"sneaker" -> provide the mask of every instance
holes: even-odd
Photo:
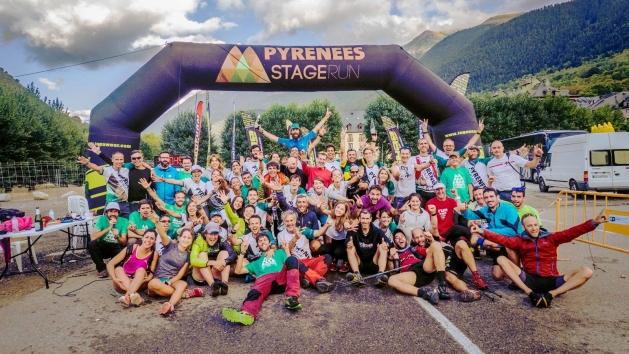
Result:
[[[434,305],[438,305],[439,301],[439,295],[437,290],[435,289],[430,289],[423,294],[422,298],[427,301]]]
[[[203,289],[199,288],[196,288],[192,289],[188,289],[183,293],[182,298],[186,298],[201,297],[205,294],[204,293]]]
[[[118,302],[119,302],[125,306],[128,307],[130,306],[130,299],[127,298],[126,295],[122,295],[124,296],[119,297]]]
[[[475,301],[480,300],[481,296],[482,296],[480,291],[476,290],[472,290],[468,289],[460,293],[460,298],[462,302],[471,302]]]
[[[325,293],[330,292],[335,288],[335,284],[329,282],[324,279],[321,279],[316,282],[316,288],[319,293]]]
[[[97,276],[99,277],[97,278],[105,278],[109,277],[109,275],[106,269],[105,270],[98,272]]]
[[[220,291],[220,295],[227,295],[228,293],[228,286],[227,282],[219,281]]]
[[[388,284],[388,280],[389,280],[388,276],[385,274],[381,274],[376,277],[376,284],[374,285],[381,287]]]
[[[472,282],[478,289],[483,290],[489,289],[489,287],[485,282],[480,276],[478,273],[474,273],[473,276]]]
[[[134,293],[130,295],[130,303],[136,306],[140,306],[144,301],[144,299],[139,294],[135,293]]]
[[[338,270],[338,268],[335,261],[333,261],[330,266],[329,269],[330,272],[337,272]]]
[[[438,287],[438,291],[439,299],[446,300],[452,299],[450,294],[447,290],[447,286],[445,282],[441,282],[443,283],[439,283]]]
[[[158,312],[161,315],[165,315],[170,314],[175,310],[170,302],[165,302],[159,307]]]
[[[255,282],[256,278],[248,274],[245,277],[245,283],[248,283]]]
[[[311,284],[306,278],[300,277],[299,280],[301,288],[305,288],[303,289],[310,287]]]
[[[289,296],[291,297],[287,297],[285,303],[285,308],[294,311],[300,310],[302,309],[302,305],[300,304],[297,296]]]
[[[217,297],[220,293],[220,285],[218,281],[216,281],[211,284],[210,289],[211,293],[209,294],[213,297]]]
[[[343,263],[342,267],[339,270],[339,272],[343,273],[347,273],[349,272],[349,268],[347,264],[348,263]]]
[[[254,322],[254,317],[248,313],[244,311],[239,311],[233,308],[226,307],[222,309],[222,316],[228,321],[234,323],[238,323],[247,326],[251,326]]]
[[[365,283],[362,277],[359,273],[355,273],[349,272],[346,276],[346,280],[354,285],[358,287],[361,287],[365,285]]]
[[[538,299],[534,304],[535,307],[542,308],[546,308],[550,306],[553,298],[552,295],[546,292],[547,293],[540,293],[536,294],[538,298]]]

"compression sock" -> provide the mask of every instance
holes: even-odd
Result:
[[[419,288],[417,292],[417,297],[422,297],[426,294],[426,290],[425,290],[421,288]]]
[[[445,271],[437,271],[436,273],[436,277],[439,282],[440,283],[445,282]]]

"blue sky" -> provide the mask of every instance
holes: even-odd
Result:
[[[176,0],[30,0],[2,0],[0,4],[0,67],[15,76],[83,62],[129,52],[172,41],[216,42],[231,43],[293,45],[366,44],[405,44],[425,30],[454,30],[472,27],[495,15],[527,11],[563,1],[559,0],[500,1],[490,0],[316,0]],[[58,98],[75,114],[87,118],[90,110],[138,69],[159,49],[150,50],[92,64],[18,77],[22,84],[35,83],[45,97]]]

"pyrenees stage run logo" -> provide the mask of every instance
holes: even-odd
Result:
[[[360,67],[359,62],[366,57],[362,47],[264,47],[264,61],[270,69],[270,78],[262,62],[252,47],[248,46],[243,53],[237,46],[233,46],[227,55],[219,72],[216,82],[221,83],[271,83],[271,79],[276,80],[322,80],[335,79],[339,80],[352,79],[360,79]],[[352,61],[346,64],[330,64],[329,61]],[[327,64],[318,64],[323,60]]]

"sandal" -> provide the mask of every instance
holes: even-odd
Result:
[[[160,315],[164,315],[171,314],[174,310],[172,304],[169,302],[165,302],[159,307],[158,311]]]

